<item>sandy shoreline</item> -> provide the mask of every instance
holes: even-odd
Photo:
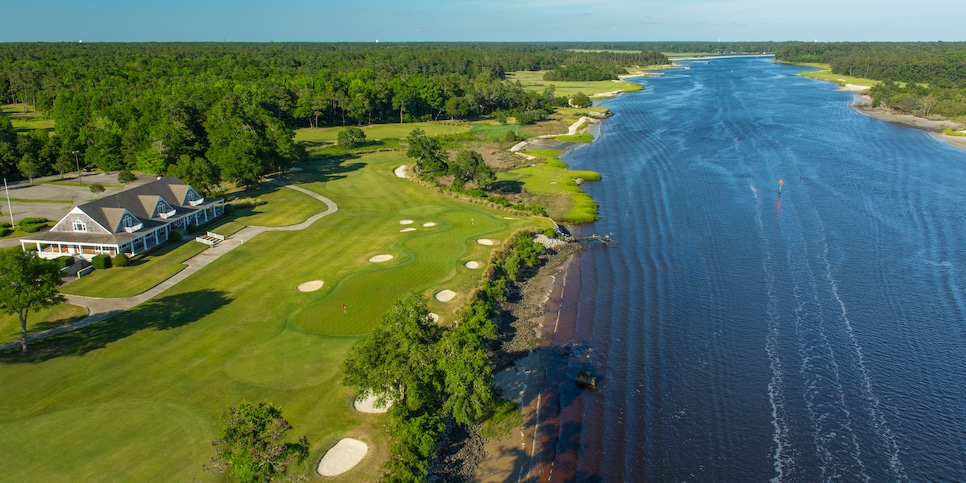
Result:
[[[929,131],[937,139],[957,148],[966,150],[966,136],[952,136],[944,132],[945,130],[962,131],[966,128],[962,123],[948,120],[933,120],[911,115],[898,113],[889,109],[872,107],[872,97],[862,93],[868,88],[848,84],[841,89],[856,93],[857,100],[852,103],[852,107],[857,111],[871,117],[904,126]]]

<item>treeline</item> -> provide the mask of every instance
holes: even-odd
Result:
[[[578,65],[570,65],[554,70],[546,72],[543,77],[544,80],[553,81],[593,81],[616,80],[620,74],[627,74],[627,70],[621,66],[613,65],[580,64]]]
[[[884,81],[869,91],[875,105],[889,107],[902,112],[927,117],[934,115],[957,117],[966,115],[966,42],[935,42],[919,43],[907,42],[903,43],[806,43],[788,46],[776,53],[776,60],[797,63],[825,63],[830,65],[833,73]]]
[[[211,185],[221,178],[239,184],[252,184],[265,172],[285,168],[305,154],[293,142],[295,128],[444,119],[467,119],[501,112],[528,111],[541,97],[504,80],[505,72],[519,70],[552,70],[571,63],[614,65],[614,56],[606,52],[578,52],[540,44],[273,44],[195,43],[117,44],[0,44],[0,99],[55,119],[57,131],[38,149],[20,149],[17,141],[0,145],[0,173],[12,179],[62,172],[71,163],[108,170],[136,169],[153,174],[206,174],[212,178],[208,182],[192,179],[192,184]],[[633,62],[651,58],[652,54],[626,57]]]
[[[551,45],[560,45],[564,48],[582,50],[607,50],[613,52],[630,51],[674,53],[700,53],[723,54],[752,54],[773,53],[787,46],[795,45],[801,42],[788,42],[756,41],[747,42],[678,41],[674,42],[575,42]]]

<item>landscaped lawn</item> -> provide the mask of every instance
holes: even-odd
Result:
[[[384,416],[361,414],[351,410],[352,392],[340,386],[339,366],[348,348],[373,328],[394,299],[412,290],[430,295],[447,288],[460,294],[452,303],[430,302],[430,307],[448,324],[482,272],[462,266],[468,260],[486,261],[494,248],[477,244],[476,239],[506,240],[514,231],[526,227],[545,229],[550,222],[537,218],[523,218],[453,199],[392,175],[392,168],[408,161],[400,152],[369,154],[354,159],[314,161],[300,176],[322,180],[301,184],[336,201],[340,210],[302,231],[265,233],[250,240],[158,297],[104,322],[32,344],[26,358],[13,351],[0,354],[0,450],[9,455],[0,466],[0,475],[12,481],[161,481],[209,480],[201,467],[213,453],[208,443],[216,436],[219,410],[244,401],[271,400],[294,426],[291,439],[306,434],[312,450],[302,470],[311,477],[322,454],[342,437],[354,437],[370,444],[370,456],[344,477],[346,481],[376,481],[387,456]],[[300,283],[317,279],[325,282],[321,290],[307,294],[295,289]],[[389,262],[373,263],[367,259],[383,253],[395,256]],[[404,218],[415,221],[410,225],[399,225]],[[269,214],[272,203],[259,207]]]
[[[86,309],[82,307],[65,303],[48,308],[29,312],[27,320],[28,332],[38,332],[70,323],[84,318],[88,313]],[[0,343],[20,338],[21,332],[19,317],[15,314],[0,314]]]

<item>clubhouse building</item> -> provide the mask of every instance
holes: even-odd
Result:
[[[201,225],[224,214],[224,198],[206,199],[176,177],[170,176],[75,207],[48,231],[39,233],[20,239],[23,250],[36,250],[40,257],[50,259],[68,255],[79,256],[89,260],[99,254],[116,255],[121,252],[131,255],[145,252],[168,240],[171,231],[186,231],[190,224]]]

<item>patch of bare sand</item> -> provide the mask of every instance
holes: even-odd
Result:
[[[407,178],[408,176],[408,168],[406,165],[402,165],[398,167],[394,170],[395,177],[396,176],[400,178]]]
[[[415,231],[418,229],[414,228],[410,227],[411,228],[404,228],[399,231],[403,233]]]
[[[337,476],[351,469],[359,463],[365,456],[368,451],[368,445],[361,441],[350,438],[344,438],[326,452],[320,461],[316,471],[322,476]]]
[[[390,260],[394,257],[392,255],[384,254],[380,255],[374,256],[368,259],[369,262],[378,263],[385,262]]]
[[[435,298],[441,302],[448,302],[452,300],[456,297],[456,293],[454,291],[446,289],[439,292],[435,294]]]
[[[315,280],[307,282],[301,284],[297,287],[298,291],[303,292],[311,292],[319,290],[323,286],[324,282],[320,280]]]
[[[377,397],[375,394],[371,394],[366,398],[356,397],[353,402],[354,409],[362,413],[375,414],[386,413],[392,405],[392,401],[388,401],[384,407],[376,407],[375,402]]]
[[[495,244],[495,241],[491,239],[478,239],[477,242],[478,244],[487,246],[491,246]]]
[[[476,261],[469,261],[465,263],[465,266],[470,269],[477,269],[480,267],[480,263]]]
[[[406,219],[404,220],[400,220],[399,223],[401,225],[409,225],[414,223],[414,220]]]

